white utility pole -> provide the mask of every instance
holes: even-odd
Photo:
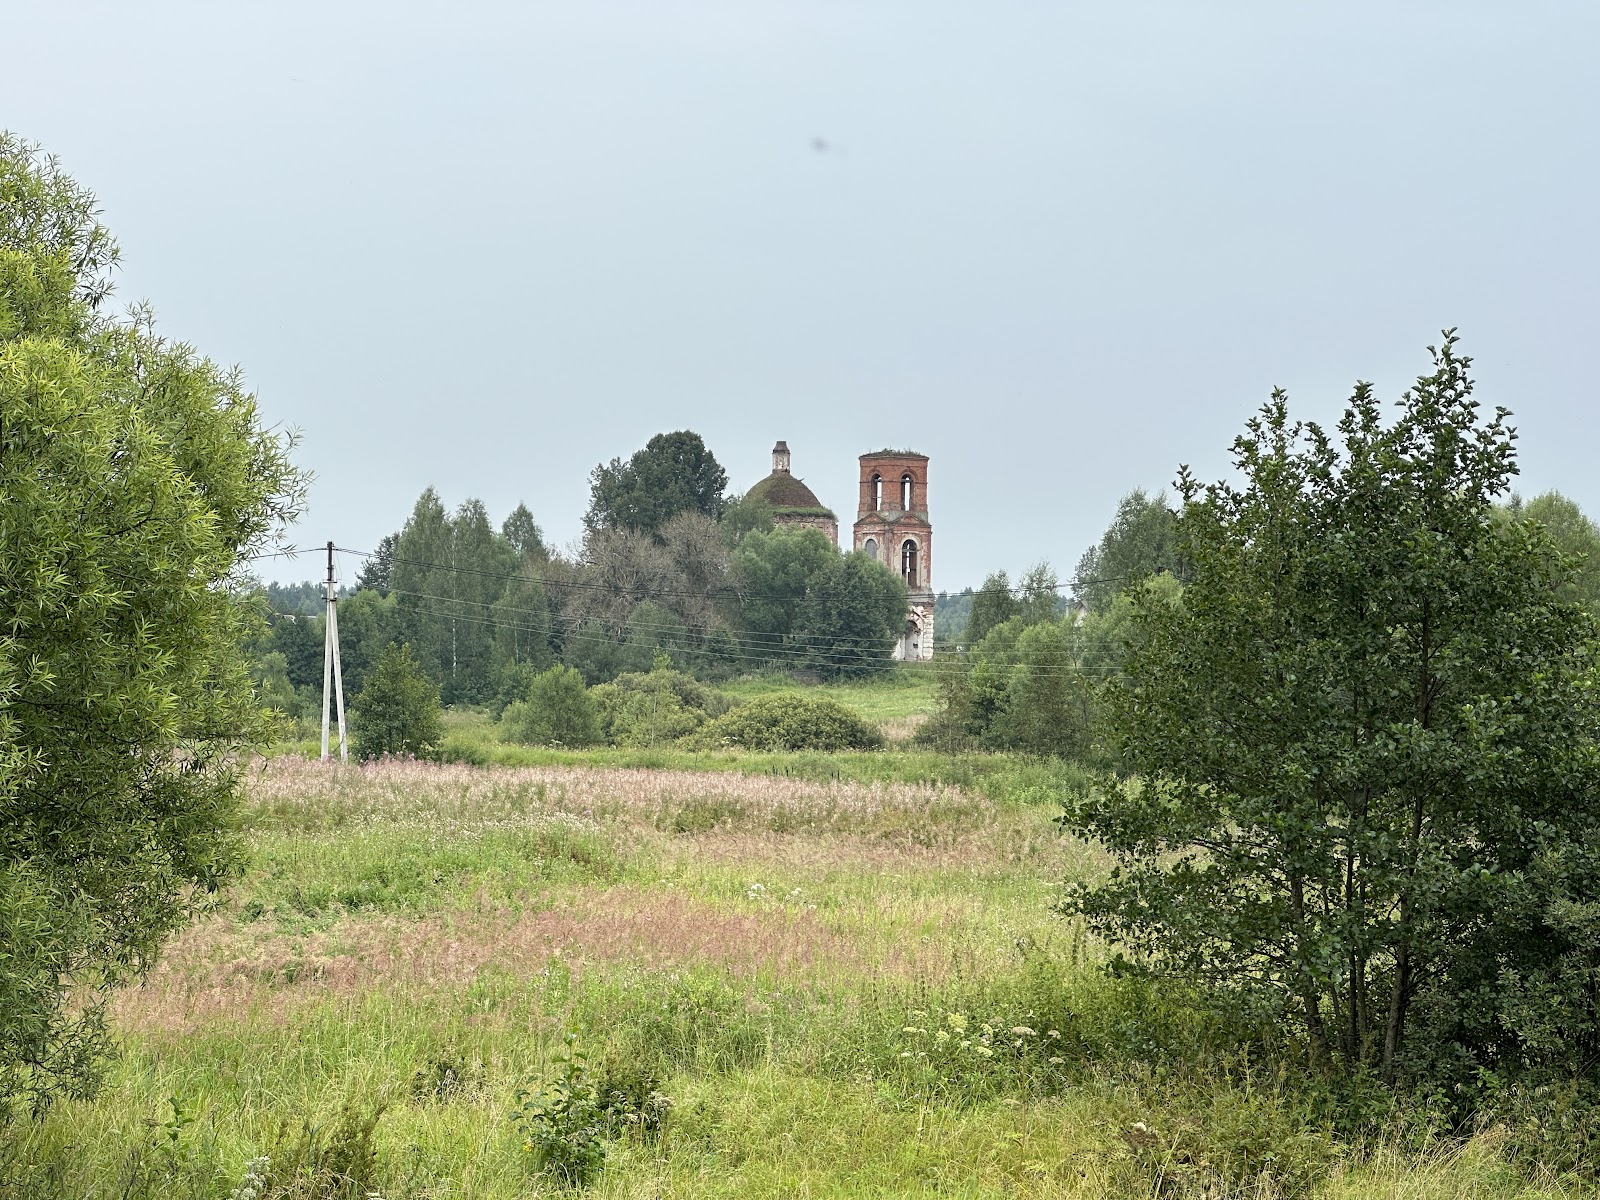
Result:
[[[327,545],[326,613],[325,622],[325,652],[323,692],[321,759],[326,763],[330,758],[330,701],[337,695],[337,714],[341,763],[347,761],[346,730],[339,643],[333,561],[334,545],[330,540]]]

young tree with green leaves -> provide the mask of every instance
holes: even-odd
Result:
[[[495,695],[497,677],[492,656],[497,623],[493,608],[514,585],[519,556],[507,539],[493,529],[481,500],[467,499],[450,515],[432,487],[425,490],[397,539],[391,562],[390,585],[398,604],[402,637],[413,647],[417,660],[439,685],[445,703],[479,703]]]
[[[1561,597],[1579,602],[1593,615],[1600,616],[1600,527],[1572,500],[1556,491],[1548,491],[1522,504],[1513,503],[1511,511],[1522,518],[1538,521],[1546,530],[1555,546],[1570,560],[1570,575],[1561,590]]]
[[[522,562],[540,561],[549,558],[549,551],[544,541],[542,531],[525,504],[519,503],[502,524],[501,534]]]
[[[437,749],[442,737],[439,691],[404,644],[389,644],[379,656],[375,665],[368,671],[364,685],[351,702],[350,723],[354,751],[362,760],[391,755],[429,756]]]
[[[827,677],[852,677],[887,668],[906,621],[908,594],[904,581],[875,557],[861,551],[832,555],[808,581],[804,600],[798,610],[791,641],[800,663]]]
[[[1028,625],[1054,621],[1062,616],[1064,609],[1060,588],[1059,576],[1050,564],[1042,561],[1027,571],[1020,580],[1017,589],[1017,615]]]
[[[578,747],[593,745],[601,739],[602,729],[598,704],[586,687],[583,676],[573,668],[557,665],[533,677],[526,698],[508,706],[500,719],[503,740],[527,744]]]
[[[1170,509],[1165,492],[1152,497],[1139,488],[1122,497],[1112,521],[1098,544],[1087,550],[1079,561],[1073,583],[1074,594],[1093,612],[1105,612],[1117,595],[1151,576],[1165,572],[1184,580],[1188,571],[1176,538],[1177,515]]]
[[[983,640],[991,630],[1019,614],[1020,606],[1012,591],[1008,575],[1003,569],[989,575],[973,596],[964,638],[967,647],[975,646]]]
[[[237,870],[243,858],[233,824],[242,748],[268,732],[243,646],[260,631],[259,610],[242,595],[242,564],[294,515],[304,481],[288,461],[289,441],[267,429],[238,375],[157,334],[148,309],[119,321],[102,309],[118,253],[90,195],[37,148],[0,132],[0,1122],[21,1103],[39,1110],[55,1096],[89,1091],[106,1044],[104,1005],[113,990],[147,972],[166,937],[183,926]]]
[[[753,530],[746,534],[732,555],[731,579],[738,598],[738,622],[746,632],[748,653],[784,659],[811,581],[839,556],[838,549],[822,531],[805,527],[788,526],[767,531]]]
[[[1538,524],[1497,518],[1492,508],[1516,469],[1505,411],[1485,420],[1449,333],[1387,424],[1368,384],[1359,385],[1335,433],[1292,421],[1278,392],[1233,446],[1241,483],[1201,486],[1184,472],[1177,542],[1193,573],[1178,605],[1147,590],[1135,596],[1128,658],[1107,696],[1110,728],[1126,770],[1068,806],[1068,827],[1104,843],[1118,862],[1109,880],[1075,886],[1065,904],[1149,971],[1177,974],[1272,1001],[1296,1023],[1313,1062],[1450,1085],[1444,1095],[1470,1096],[1488,1071],[1582,1071],[1600,1048],[1596,998],[1600,975],[1600,776],[1594,621],[1556,594],[1567,573]]]

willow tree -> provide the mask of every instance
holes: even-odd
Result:
[[[1312,1060],[1400,1079],[1410,1072],[1473,1087],[1487,1070],[1587,1070],[1600,1046],[1600,786],[1591,617],[1561,593],[1569,568],[1538,523],[1498,518],[1493,508],[1515,472],[1514,437],[1503,410],[1486,417],[1473,399],[1468,364],[1448,333],[1428,373],[1406,394],[1389,422],[1369,386],[1359,385],[1334,433],[1292,421],[1279,392],[1233,445],[1239,482],[1200,486],[1184,472],[1177,541],[1192,574],[1180,606],[1136,594],[1128,656],[1106,699],[1124,775],[1072,804],[1068,824],[1108,845],[1119,867],[1107,881],[1077,887],[1067,902],[1142,970],[1176,973],[1271,1000],[1299,1029]]]
[[[112,989],[147,970],[161,945],[239,865],[239,850],[230,826],[239,779],[238,750],[259,732],[261,717],[241,645],[255,619],[233,591],[242,563],[292,516],[302,482],[287,459],[287,440],[267,430],[237,375],[158,335],[147,309],[120,320],[105,312],[116,248],[89,194],[31,144],[0,133],[0,1116],[90,1088],[105,1037],[102,1005]]]

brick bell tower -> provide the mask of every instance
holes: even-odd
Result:
[[[860,456],[860,496],[853,536],[853,548],[866,552],[901,575],[911,592],[904,631],[894,654],[898,660],[923,661],[933,658],[934,595],[931,583],[931,552],[932,532],[928,514],[927,481],[928,457],[914,452],[885,450]]]

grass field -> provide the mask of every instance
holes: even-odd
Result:
[[[334,769],[290,757],[262,764],[251,775],[245,819],[253,866],[215,913],[177,938],[149,980],[114,1003],[124,1048],[97,1100],[68,1102],[0,1139],[0,1196],[242,1198],[253,1160],[262,1195],[507,1199],[562,1190],[536,1167],[509,1117],[519,1085],[552,1076],[569,1032],[610,1095],[623,1096],[591,1194],[605,1197],[1130,1196],[1526,1197],[1593,1194],[1511,1165],[1505,1130],[1458,1142],[1396,1137],[1352,1148],[1261,1066],[1231,1052],[1227,1033],[1176,998],[1108,980],[1096,968],[1104,952],[1049,909],[1057,885],[1105,869],[1097,852],[1057,834],[1050,772],[1002,759],[937,761],[911,754],[720,759],[668,755],[639,766],[614,751],[514,767],[390,763]]]
[[[783,673],[751,675],[712,685],[738,702],[791,691],[834,699],[880,729],[893,747],[907,748],[915,731],[939,707],[941,672],[950,668],[939,664],[896,664],[891,670],[854,681],[835,683],[800,682]],[[475,708],[453,708],[444,712],[444,731],[451,751],[484,763],[494,762],[503,765],[537,765],[557,762],[544,751],[500,743],[496,723],[488,713]],[[297,721],[293,739],[274,747],[274,752],[316,757],[320,751],[320,729],[316,720]],[[625,755],[615,765],[638,765],[639,754]],[[592,761],[594,751],[586,751],[565,761]],[[715,758],[706,760],[709,769],[717,769]]]
[[[930,664],[899,664],[891,672],[848,683],[808,685],[806,693],[831,698],[851,709],[864,719],[878,726],[892,743],[905,741],[938,706],[940,695],[938,671],[951,669]],[[784,676],[749,676],[720,686],[720,690],[741,699],[796,690],[796,684]]]

